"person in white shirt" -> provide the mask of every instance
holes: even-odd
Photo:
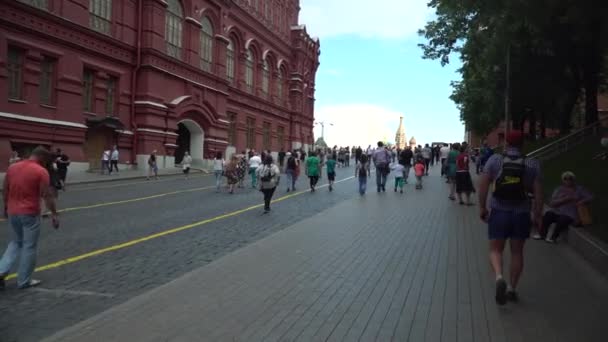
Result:
[[[395,181],[394,192],[397,192],[398,187],[400,189],[400,193],[403,194],[404,184],[404,178],[405,168],[402,164],[398,163],[392,163],[391,168],[394,173],[395,177]]]
[[[425,173],[428,177],[432,156],[432,150],[429,146],[429,144],[426,144],[424,148],[422,149],[421,154],[425,162]]]
[[[215,158],[213,162],[213,169],[216,181],[216,192],[220,192],[222,179],[224,170],[225,162],[222,157],[222,153],[221,152],[217,152]]]
[[[101,173],[102,175],[105,174],[106,169],[107,170],[110,172],[109,166],[110,164],[111,151],[109,150],[104,150],[101,160]]]
[[[441,148],[439,152],[442,166],[441,173],[442,176],[446,174],[447,160],[450,150],[449,146],[446,144],[444,144]]]
[[[119,172],[118,167],[119,156],[119,152],[117,147],[115,144],[112,151],[111,152],[110,162],[109,171],[110,175],[114,169],[117,173]]]
[[[256,188],[257,186],[257,169],[261,166],[262,162],[261,158],[258,153],[255,153],[254,156],[249,159],[249,172],[251,176],[252,184],[252,188]]]
[[[188,152],[185,152],[182,162],[182,166],[183,172],[185,176],[185,179],[188,179],[192,161],[192,157],[190,156]]]
[[[265,158],[263,165],[256,170],[257,175],[260,179],[260,190],[264,195],[264,214],[268,214],[270,211],[270,204],[274,193],[279,183],[280,179],[280,171],[278,167],[274,164],[272,156],[268,154]]]

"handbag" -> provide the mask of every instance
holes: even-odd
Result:
[[[581,205],[577,205],[578,216],[580,221],[581,226],[588,226],[592,224],[593,222],[591,212],[588,206],[583,204],[579,204]]]

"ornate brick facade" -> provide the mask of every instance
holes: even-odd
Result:
[[[161,166],[170,167],[189,149],[196,162],[208,158],[216,152],[269,149],[273,151],[310,146],[313,142],[315,76],[319,63],[320,44],[298,22],[299,0],[81,0],[13,1],[0,2],[0,95],[0,145],[0,171],[5,170],[11,149],[24,151],[38,144],[61,148],[82,168],[98,166],[102,150],[117,143],[121,152],[121,163],[143,163],[147,155],[155,149],[161,157]],[[89,9],[91,3],[98,3],[102,9]],[[46,4],[46,8],[36,8],[35,3]]]

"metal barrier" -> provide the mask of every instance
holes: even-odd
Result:
[[[608,118],[603,118],[594,123],[578,130],[551,143],[527,154],[527,156],[542,161],[549,160],[565,152],[567,152],[586,141],[588,137],[598,135],[600,128],[602,125],[603,121],[607,121]]]

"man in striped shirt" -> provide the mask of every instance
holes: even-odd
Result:
[[[490,261],[496,276],[496,300],[498,304],[503,305],[509,300],[514,302],[518,300],[516,289],[523,269],[523,252],[525,241],[529,238],[532,224],[540,224],[542,220],[542,209],[543,205],[540,164],[537,160],[525,158],[521,152],[524,140],[522,132],[516,130],[509,133],[507,137],[507,148],[504,154],[493,155],[487,162],[479,182],[479,194],[480,216],[483,221],[487,223],[490,243]],[[511,256],[510,285],[503,278],[503,253],[507,240],[510,241]],[[491,183],[495,184],[488,211],[487,201],[488,193]],[[534,206],[526,195],[533,192]]]

